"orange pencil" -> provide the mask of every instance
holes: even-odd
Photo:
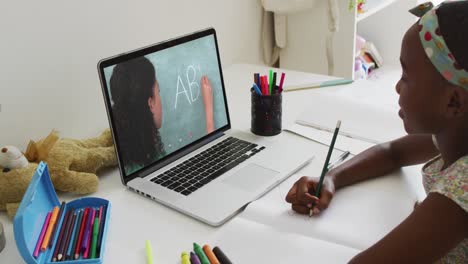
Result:
[[[56,222],[58,213],[59,211],[59,207],[55,206],[53,210],[49,223],[44,239],[41,246],[41,251],[45,251],[47,247],[49,244],[50,237]]]
[[[219,260],[217,258],[213,252],[209,245],[205,244],[203,247],[203,250],[208,258],[211,264],[220,264]]]

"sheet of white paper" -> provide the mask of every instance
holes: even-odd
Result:
[[[337,120],[342,120],[340,134],[352,137],[356,139],[363,140],[372,143],[378,143],[388,141],[406,135],[402,121],[396,112],[389,111],[388,108],[381,108],[367,104],[355,102],[340,96],[333,96],[321,94],[317,94],[310,97],[309,108],[304,110],[296,119],[296,123],[327,131],[333,132],[334,131]]]
[[[285,129],[285,130],[302,136],[320,143],[329,146],[331,142],[332,137],[332,133],[310,127],[297,124],[293,124]],[[334,148],[343,151],[350,151],[351,154],[356,155],[365,150],[373,146],[375,144],[363,141],[340,135],[339,135],[336,140]]]
[[[290,204],[285,202],[286,195],[293,183],[305,174],[303,172],[299,175],[294,175],[262,198],[250,204],[241,215],[241,217],[273,227],[280,231],[294,233],[355,248],[362,250],[367,248],[383,237],[407,217],[412,212],[414,203],[418,199],[417,195],[407,183],[402,172],[397,172],[387,176],[361,183],[341,189],[336,193],[328,209],[324,210],[320,215],[311,217],[298,214],[291,210]],[[311,176],[317,176],[322,165],[317,162],[312,163],[314,173],[307,174]]]
[[[226,224],[213,240],[212,247],[219,246],[230,259],[234,263],[335,263],[347,263],[354,256],[360,252],[357,249],[351,248],[333,243],[296,234],[281,232],[272,227],[237,217]]]

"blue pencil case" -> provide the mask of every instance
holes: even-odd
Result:
[[[42,264],[57,263],[52,261],[53,255],[59,239],[60,229],[64,222],[68,211],[75,210],[75,212],[81,211],[85,212],[84,208],[102,208],[102,229],[99,243],[100,247],[95,258],[84,259],[81,255],[79,259],[63,260],[59,262],[82,264],[93,264],[102,263],[105,249],[105,243],[110,216],[110,204],[108,200],[92,197],[87,197],[74,200],[66,203],[60,217],[57,216],[56,224],[57,228],[51,237],[52,246],[41,252],[37,258],[33,255],[47,216],[56,206],[61,207],[60,203],[51,181],[47,164],[41,161],[25,193],[14,219],[14,233],[16,244],[20,254],[26,263],[31,264],[31,263]]]

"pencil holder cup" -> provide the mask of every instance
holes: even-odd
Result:
[[[260,95],[251,88],[251,129],[252,133],[262,136],[271,136],[276,135],[280,133],[282,129],[282,93],[274,93],[271,95]]]

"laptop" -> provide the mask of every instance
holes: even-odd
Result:
[[[107,112],[116,151],[122,183],[130,190],[213,226],[219,226],[232,217],[252,201],[260,197],[310,161],[310,158],[295,155],[298,145],[275,143],[250,133],[232,129],[231,125],[215,29],[211,28],[152,45],[102,60],[97,65]],[[245,97],[250,95],[247,88]]]

